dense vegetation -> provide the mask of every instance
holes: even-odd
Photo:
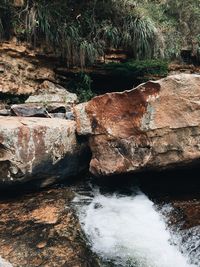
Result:
[[[38,47],[46,53],[53,53],[62,58],[69,68],[75,66],[82,68],[80,72],[74,75],[64,86],[70,90],[78,94],[80,101],[86,101],[96,94],[102,93],[102,88],[106,87],[107,91],[127,89],[149,79],[166,76],[168,69],[167,62],[173,59],[180,58],[181,49],[190,51],[195,60],[200,63],[200,0],[85,0],[0,0],[0,40],[10,39],[15,37],[20,41],[25,41],[33,47]],[[83,72],[83,67],[93,64],[101,57],[102,59],[110,51],[115,51],[115,49],[122,51],[128,56],[128,62],[104,64],[100,66],[106,72],[106,76],[101,75],[101,68],[99,74]]]
[[[89,0],[85,1],[79,0],[15,0],[0,0],[0,38],[8,38],[15,36],[19,39],[27,41],[35,46],[41,45],[44,47],[53,49],[55,53],[66,59],[68,65],[78,65],[82,66],[93,63],[98,57],[103,55],[109,48],[120,48],[128,51],[130,57],[134,59],[167,58],[172,58],[179,55],[181,47],[189,47],[194,53],[198,54],[200,39],[200,0],[140,0],[136,1],[130,0]]]

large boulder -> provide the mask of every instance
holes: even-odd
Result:
[[[96,97],[87,103],[81,104],[75,107],[75,112],[77,124],[77,131],[79,135],[85,135],[89,136],[90,146],[92,153],[92,159],[90,163],[90,170],[95,176],[118,174],[152,169],[157,170],[182,166],[186,166],[195,162],[200,162],[200,75],[182,74],[168,77],[155,82],[148,82],[143,84],[132,90],[120,93],[110,93]]]
[[[74,121],[70,121],[59,119],[37,118],[4,117],[0,117],[0,185],[10,185],[24,182],[32,180],[42,186],[58,181],[64,178],[68,178],[76,175],[88,167],[88,156],[87,145],[84,143],[79,144],[76,137],[76,124]]]

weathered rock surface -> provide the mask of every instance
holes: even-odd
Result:
[[[95,267],[100,266],[94,256],[87,247],[85,239],[80,227],[79,223],[70,206],[70,202],[74,195],[70,189],[66,188],[59,188],[46,191],[28,194],[11,198],[3,199],[1,193],[0,206],[1,213],[0,220],[0,256],[4,259],[11,263],[13,267]],[[1,258],[0,259],[0,266],[11,267],[10,265],[1,265]]]
[[[8,115],[12,116],[27,117],[37,117],[56,118],[60,118],[65,119],[74,120],[74,116],[70,106],[66,107],[64,103],[53,103],[46,105],[42,103],[29,103],[27,104],[16,104],[11,106],[10,109],[0,109],[0,115],[4,116],[8,116]]]
[[[15,116],[26,117],[44,117],[48,118],[52,117],[66,119],[74,119],[72,109],[73,107],[78,101],[77,95],[69,92],[64,88],[60,86],[48,81],[44,81],[39,87],[40,89],[34,94],[28,97],[26,103],[20,104],[13,104],[10,108],[8,104],[6,109],[4,104],[0,104],[0,115],[5,116],[11,115]]]
[[[26,101],[26,103],[45,103],[46,105],[54,103],[62,103],[66,105],[72,105],[77,103],[78,102],[78,98],[76,94],[68,92],[66,89],[61,86],[60,86],[48,81],[44,81],[39,87],[39,89],[36,93],[36,94],[30,96]]]
[[[50,117],[46,109],[43,105],[29,104],[19,104],[15,105],[12,105],[11,107],[11,111],[14,116],[27,117]]]
[[[33,93],[37,91],[39,86],[42,81],[47,80],[54,82],[56,81],[55,74],[51,65],[47,59],[43,60],[37,55],[37,51],[29,49],[26,44],[18,44],[15,42],[6,42],[4,43],[0,43],[0,93],[7,93],[17,95],[28,95]]]
[[[139,86],[132,90],[119,93],[112,93],[93,98],[91,101],[79,105],[75,107],[78,134],[83,135],[88,135],[90,140],[90,147],[93,155],[90,165],[90,171],[95,175],[108,175],[140,171],[148,169],[157,169],[157,170],[187,165],[195,161],[200,163],[200,75],[183,74],[168,77],[155,82],[148,82]]]
[[[59,180],[59,179],[66,178],[76,175],[88,166],[89,157],[87,146],[83,143],[79,144],[76,137],[76,125],[74,121],[70,121],[59,119],[35,118],[5,117],[0,117],[0,185],[7,185],[14,184],[18,182],[25,182],[31,180],[40,180],[38,182],[40,186],[44,186]]]
[[[5,105],[0,103],[0,116],[10,116],[11,114],[10,108]]]

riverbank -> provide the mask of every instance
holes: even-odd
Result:
[[[1,213],[0,220],[0,256],[4,259],[11,263],[13,267],[58,267],[73,267],[77,266],[84,267],[99,267],[98,262],[90,250],[85,241],[85,237],[78,220],[70,205],[71,201],[74,196],[74,192],[69,188],[53,188],[38,192],[30,192],[19,195],[14,195],[14,192],[2,197],[1,193],[0,206]]]
[[[35,192],[26,188],[19,193],[18,190],[1,193],[0,206],[1,211],[0,224],[0,255],[15,267],[27,267],[46,266],[50,267],[65,266],[84,266],[103,266],[101,256],[99,261],[90,249],[91,243],[88,242],[87,234],[81,229],[79,221],[77,217],[76,203],[78,195],[78,201],[79,211],[84,211],[86,203],[87,205],[93,200],[94,194],[94,188],[98,189],[102,197],[114,197],[120,195],[134,201],[131,197],[133,188],[140,188],[149,198],[166,221],[166,225],[174,231],[180,230],[189,232],[200,225],[200,200],[198,192],[198,172],[190,170],[191,177],[188,180],[189,171],[181,172],[172,173],[168,174],[160,173],[143,174],[143,179],[136,179],[130,176],[123,177],[123,181],[115,176],[111,179],[106,178],[101,180],[81,178],[71,181],[66,184],[54,186]],[[130,215],[131,210],[123,210],[123,214]],[[116,212],[120,211],[120,206],[116,203]],[[177,191],[178,182],[181,190]],[[118,219],[123,220],[120,214]],[[191,241],[185,240],[185,244]],[[172,182],[175,185],[173,189]],[[175,177],[177,181],[175,184]]]

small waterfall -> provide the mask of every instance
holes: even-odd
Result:
[[[98,254],[103,259],[105,266],[126,267],[187,267],[198,266],[199,260],[192,254],[193,262],[189,257],[191,253],[185,245],[183,250],[178,242],[182,238],[179,236],[176,238],[167,227],[164,219],[160,212],[158,212],[153,202],[148,199],[148,197],[139,191],[131,193],[133,195],[102,194],[96,189],[93,196],[89,195],[78,195],[74,200],[74,204],[78,211],[78,215],[85,233],[94,252]],[[196,239],[195,244],[191,245],[193,248],[198,246]]]

